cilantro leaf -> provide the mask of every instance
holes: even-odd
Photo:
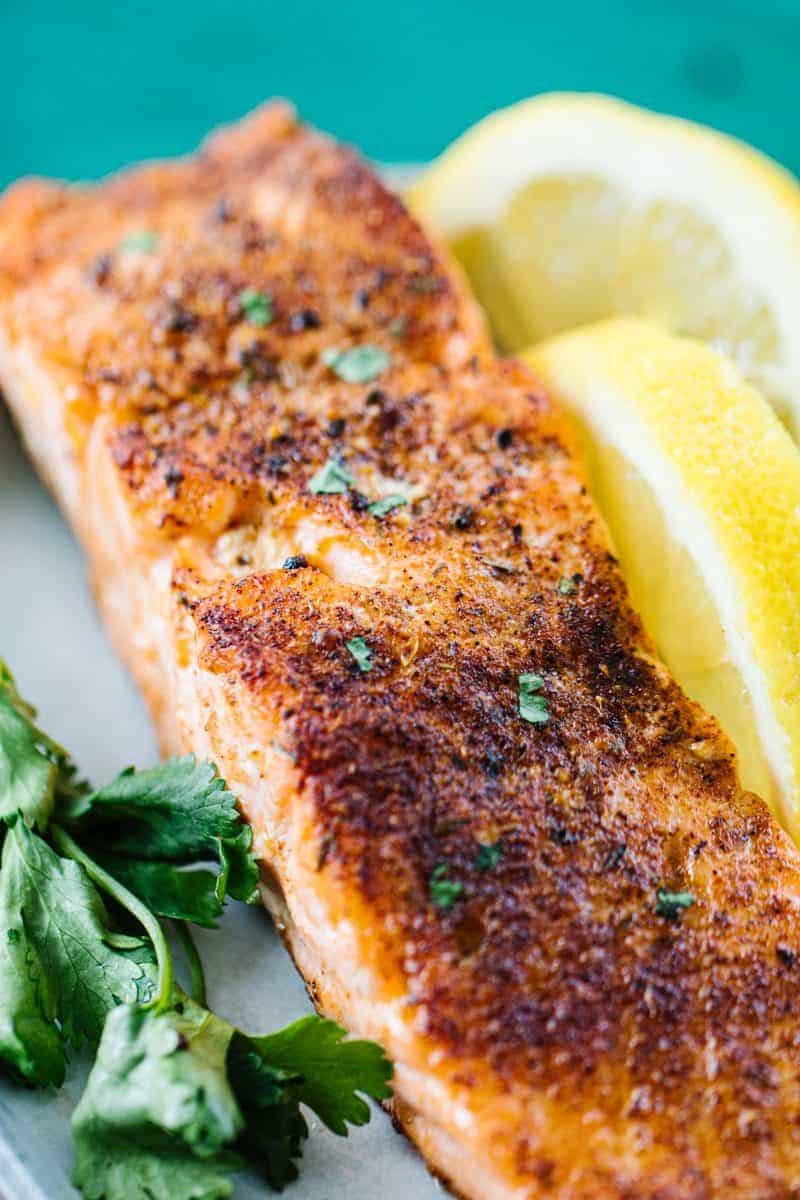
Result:
[[[240,307],[246,318],[251,324],[261,327],[266,327],[273,321],[273,315],[272,298],[270,294],[265,292],[260,292],[252,288],[246,288],[239,293],[238,299]]]
[[[299,1019],[280,1031],[261,1037],[248,1037],[248,1046],[271,1068],[298,1080],[293,1084],[299,1101],[309,1106],[334,1133],[346,1136],[347,1124],[362,1125],[370,1120],[370,1108],[359,1093],[378,1099],[388,1099],[391,1093],[392,1066],[377,1043],[361,1040],[346,1040],[346,1031],[333,1021],[312,1015]]]
[[[534,724],[545,724],[549,719],[550,715],[547,700],[543,695],[538,694],[544,685],[542,677],[534,673],[522,674],[518,677],[519,699],[519,714],[524,720]]]
[[[464,887],[462,882],[448,878],[448,867],[446,863],[439,863],[434,869],[429,879],[429,895],[434,906],[442,910],[446,910],[452,907],[463,893]]]
[[[345,644],[346,648],[354,659],[361,673],[368,673],[372,668],[372,651],[366,642],[362,637],[357,637],[347,641]]]
[[[255,904],[259,902],[258,886],[260,877],[258,863],[251,853],[253,838],[252,830],[249,825],[242,824],[238,835],[233,838],[220,839],[219,847],[221,871],[217,877],[216,890],[217,897],[221,904],[226,895],[246,904]]]
[[[252,831],[241,819],[234,798],[212,765],[186,755],[145,771],[124,770],[111,784],[62,807],[59,815],[104,864],[118,878],[160,915],[181,916],[201,924],[213,923],[220,910],[211,898],[221,904],[226,894],[249,904],[257,900],[258,866],[251,854]],[[215,859],[220,863],[219,875],[197,872],[197,878],[188,879],[189,872],[179,872],[174,865],[205,862]],[[161,865],[160,871],[142,866],[143,861]],[[186,906],[178,911],[179,901]]]
[[[160,1014],[125,1005],[110,1012],[88,1084],[72,1119],[75,1153],[74,1182],[88,1200],[147,1200],[168,1195],[171,1200],[220,1200],[233,1192],[228,1172],[238,1164],[222,1152],[242,1128],[243,1118],[227,1079],[225,1061],[233,1027],[187,1001],[177,1010]]]
[[[27,944],[31,949],[30,960],[37,977],[37,994],[40,1011],[48,1017],[55,1009],[65,1038],[77,1047],[85,1040],[97,1043],[107,1012],[121,1002],[133,1002],[151,990],[144,963],[112,944],[105,907],[97,890],[79,865],[56,854],[41,837],[31,832],[22,820],[17,820],[6,834],[2,865],[3,884],[14,897]]]
[[[65,1076],[65,1057],[63,1041],[54,1022],[56,1014],[56,997],[35,945],[28,938],[22,915],[24,893],[19,872],[14,869],[13,861],[16,853],[12,840],[7,838],[3,853],[3,867],[0,871],[0,1058],[12,1071],[34,1084],[61,1086]]]
[[[223,909],[222,899],[217,894],[218,880],[223,877],[207,870],[188,868],[173,864],[96,852],[94,856],[99,865],[138,897],[157,915],[189,921],[206,928],[215,928]]]
[[[295,1162],[302,1154],[302,1143],[308,1136],[308,1126],[300,1110],[296,1086],[302,1079],[272,1066],[261,1057],[247,1036],[237,1032],[232,1039],[228,1057],[228,1072],[232,1087],[245,1117],[245,1127],[237,1142],[238,1151],[259,1170],[272,1188],[279,1191],[298,1176],[298,1168]]]
[[[258,1168],[273,1188],[279,1190],[298,1175],[296,1163],[309,1130],[299,1106],[306,1103],[335,1132],[346,1136],[348,1124],[367,1123],[371,1112],[361,1094],[388,1099],[392,1067],[377,1044],[345,1040],[345,1031],[331,1021],[310,1015],[267,1037],[249,1037],[181,995],[174,1010],[159,1015],[126,1005],[110,1013],[94,1067],[73,1120],[76,1160],[74,1181],[88,1200],[148,1200],[162,1195],[174,1200],[213,1200],[230,1195],[231,1186],[226,1171],[238,1168],[241,1160],[225,1149],[231,1147]]]
[[[399,494],[391,494],[370,503],[367,507],[369,513],[379,519],[381,519],[395,509],[408,503],[407,498]]]
[[[20,697],[13,675],[0,659],[0,819],[10,820],[20,811],[27,823],[44,832],[52,811],[56,792],[67,794],[81,791],[81,786],[74,783],[75,770],[65,750],[35,725],[36,712]]]
[[[358,346],[354,346],[344,350],[330,348],[324,351],[322,357],[323,362],[343,381],[351,383],[362,383],[369,382],[377,378],[389,368],[391,361],[389,354],[380,347],[368,344]]]
[[[309,491],[313,494],[343,494],[355,483],[355,479],[340,460],[331,458],[325,464],[309,481]]]
[[[52,757],[43,747],[30,720],[20,712],[7,691],[3,688],[0,692],[0,816],[7,821],[20,811],[26,820],[43,830],[46,826],[53,806],[55,785],[58,768]]]

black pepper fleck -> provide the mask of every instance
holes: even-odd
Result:
[[[224,223],[229,222],[232,218],[232,211],[229,202],[223,197],[216,202],[211,214],[211,220],[216,223]]]
[[[198,326],[199,320],[196,314],[180,305],[174,305],[164,320],[163,327],[168,333],[184,333],[193,331]]]
[[[497,443],[500,449],[504,450],[509,448],[513,440],[513,431],[508,428],[504,428],[497,433],[496,438]]]
[[[617,868],[621,862],[627,849],[627,844],[622,841],[611,848],[608,852],[602,864],[601,870],[604,874]]]
[[[89,269],[89,279],[96,285],[101,287],[107,282],[111,272],[113,261],[111,254],[101,254],[94,260]]]
[[[344,418],[334,418],[329,421],[326,428],[326,433],[328,437],[335,439],[341,437],[344,432],[346,426],[346,422]]]
[[[318,314],[313,309],[304,309],[293,314],[290,318],[289,325],[291,332],[296,333],[303,332],[309,330],[318,329],[322,323]]]
[[[468,529],[472,526],[474,519],[474,508],[471,506],[465,506],[454,518],[453,524],[456,529],[463,531]]]
[[[504,764],[502,758],[489,751],[482,759],[482,765],[486,773],[494,777],[499,777],[503,770]]]
[[[308,567],[308,562],[305,556],[301,555],[288,557],[282,564],[284,570],[291,571],[299,570]]]
[[[256,341],[245,347],[241,348],[238,356],[240,365],[250,373],[250,381],[256,379],[264,381],[273,381],[279,378],[278,363],[276,357],[268,353],[263,342]]]
[[[168,466],[164,474],[164,481],[170,494],[173,499],[177,498],[179,487],[184,479],[183,473],[176,467]]]
[[[548,836],[556,843],[563,846],[568,846],[573,845],[579,841],[578,835],[563,826],[556,824],[552,824],[547,828]]]

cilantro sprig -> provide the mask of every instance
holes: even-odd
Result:
[[[250,830],[239,817],[234,798],[213,766],[184,756],[145,771],[127,770],[97,791],[80,781],[68,754],[35,725],[35,711],[21,699],[9,670],[0,664],[0,1063],[20,1081],[40,1087],[64,1082],[69,1050],[86,1042],[98,1055],[73,1118],[74,1182],[87,1200],[215,1200],[232,1194],[232,1173],[250,1163],[277,1191],[294,1178],[308,1128],[301,1108],[308,1107],[336,1134],[369,1120],[365,1097],[389,1098],[392,1069],[379,1045],[346,1039],[343,1028],[313,1015],[272,1034],[255,1038],[214,1015],[206,1008],[204,972],[188,923],[213,927],[227,897],[254,903],[258,880]],[[161,920],[171,918],[191,971],[191,997],[176,983],[172,953]]]

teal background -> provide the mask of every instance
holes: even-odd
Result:
[[[603,90],[663,110],[693,117],[745,137],[800,173],[800,126],[797,101],[800,72],[800,0],[674,0],[660,3],[610,0],[486,3],[464,0],[404,0],[400,3],[302,0],[197,0],[193,3],[75,2],[0,0],[0,185],[23,173],[37,172],[72,178],[94,177],[135,159],[186,151],[214,124],[235,118],[272,94],[290,96],[305,116],[381,160],[425,160],[485,112],[532,93],[552,89]]]

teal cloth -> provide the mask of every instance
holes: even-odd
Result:
[[[555,89],[597,90],[614,93],[656,109],[696,118],[745,138],[800,173],[800,127],[796,103],[800,62],[800,0],[664,0],[587,0],[478,3],[473,0],[407,0],[368,4],[345,0],[323,4],[315,0],[196,0],[192,4],[133,0],[0,0],[0,187],[24,172],[75,178],[93,178],[133,160],[188,151],[213,125],[234,119],[272,94],[289,96],[306,117],[384,161],[427,160],[484,113],[532,93]]]

